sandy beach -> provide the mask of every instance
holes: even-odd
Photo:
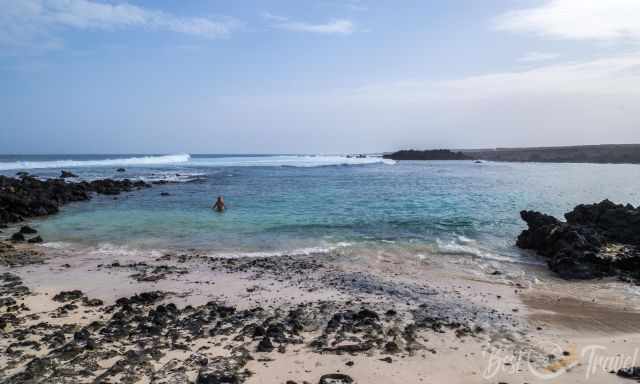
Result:
[[[3,296],[14,300],[2,302],[1,378],[5,382],[83,382],[178,383],[182,382],[317,383],[323,375],[344,374],[357,383],[500,383],[585,382],[614,383],[627,381],[609,372],[634,365],[640,338],[638,302],[629,285],[616,281],[569,282],[553,277],[544,267],[501,264],[501,269],[463,257],[445,259],[424,257],[410,260],[390,254],[373,255],[334,253],[256,258],[215,258],[194,252],[164,253],[93,254],[87,250],[63,251],[43,246],[19,245],[11,252],[36,254],[26,265],[2,266]]]

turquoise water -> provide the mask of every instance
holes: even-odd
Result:
[[[379,158],[356,159],[334,156],[190,156],[132,158],[131,156],[14,158],[0,157],[0,173],[13,174],[21,167],[38,176],[51,177],[59,174],[61,166],[87,179],[99,177],[126,177],[150,180],[167,179],[178,182],[120,196],[117,200],[101,196],[92,201],[67,205],[60,214],[34,223],[49,243],[146,248],[194,249],[223,254],[308,252],[346,246],[397,247],[413,252],[467,253],[475,256],[516,259],[524,257],[513,245],[517,235],[524,227],[519,217],[520,209],[534,209],[560,215],[580,203],[594,202],[607,198],[619,202],[640,203],[640,165],[477,163],[469,161],[430,162],[384,162]],[[209,208],[218,195],[224,195],[228,210],[222,214],[214,212]],[[114,171],[119,165],[128,169],[124,174]],[[161,196],[160,192],[169,192],[171,196]]]

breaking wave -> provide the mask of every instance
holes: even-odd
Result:
[[[64,168],[90,167],[115,166],[132,166],[155,165],[186,163],[191,160],[191,156],[187,154],[177,154],[173,155],[150,156],[123,158],[119,158],[96,160],[62,160],[40,161],[30,161],[0,162],[0,170],[29,169]]]
[[[378,164],[395,164],[395,161],[374,156],[366,157],[355,157],[335,155],[285,155],[263,156],[246,156],[238,155],[205,157],[201,156],[192,157],[188,154],[176,154],[172,155],[148,156],[137,157],[75,160],[71,159],[41,160],[27,160],[7,162],[0,162],[0,171],[14,170],[64,168],[115,167],[156,165],[177,165],[185,167],[312,167]]]
[[[527,264],[537,265],[541,263],[535,260],[528,260],[520,258],[516,256],[508,255],[501,255],[494,251],[482,248],[473,240],[460,235],[457,241],[443,241],[439,239],[436,239],[437,251],[442,254],[447,255],[469,256],[489,260],[503,262]]]
[[[191,164],[199,166],[222,167],[313,167],[331,166],[352,165],[381,164],[395,164],[395,161],[381,158],[382,157],[364,157],[360,158],[335,155],[334,156],[324,155],[280,155],[276,156],[232,156],[224,157],[194,158]]]

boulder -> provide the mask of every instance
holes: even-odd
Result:
[[[124,168],[119,168],[115,171],[120,172],[124,172],[127,170]]]
[[[15,242],[24,242],[25,240],[25,238],[23,234],[19,232],[12,234],[11,240]]]
[[[572,279],[586,279],[616,276],[636,280],[640,278],[640,211],[630,205],[617,205],[607,200],[600,203],[589,205],[580,205],[565,215],[567,222],[562,222],[551,216],[532,211],[521,211],[521,217],[529,227],[519,235],[516,245],[521,248],[534,250],[538,254],[546,258],[549,268],[563,278]]]
[[[37,230],[34,229],[29,226],[25,226],[27,225],[21,227],[19,232],[23,234],[33,234],[37,233]]]
[[[271,352],[274,350],[274,346],[271,341],[269,337],[270,336],[264,336],[259,343],[256,348],[257,352]]]

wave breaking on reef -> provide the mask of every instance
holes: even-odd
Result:
[[[192,156],[188,154],[173,154],[169,155],[135,156],[118,158],[105,155],[105,159],[61,159],[39,160],[24,160],[0,162],[0,171],[36,169],[118,167],[154,166],[165,165],[176,165],[190,167],[299,167],[304,168],[334,166],[366,165],[371,164],[395,164],[394,160],[384,159],[380,157],[355,157],[336,155],[286,155],[252,156],[233,155],[225,156]]]
[[[21,161],[0,163],[0,170],[38,169],[59,168],[97,167],[120,166],[133,166],[156,165],[183,163],[189,162],[192,157],[188,154],[176,154],[172,155],[149,156],[122,158],[118,158],[94,160],[61,160],[39,161]]]

